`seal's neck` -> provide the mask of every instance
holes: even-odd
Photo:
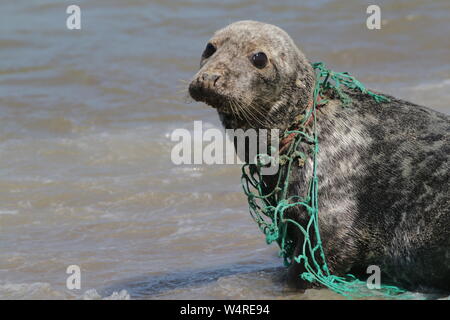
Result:
[[[311,111],[313,107],[313,97],[315,82],[315,74],[312,68],[308,68],[303,75],[289,80],[284,86],[283,92],[284,94],[280,96],[280,100],[275,103],[274,104],[269,111],[267,116],[274,124],[272,128],[276,127],[282,133],[293,128],[297,127],[304,122],[305,117],[309,117],[312,113]]]

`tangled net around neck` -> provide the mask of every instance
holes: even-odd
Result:
[[[319,145],[316,127],[316,110],[319,99],[321,105],[326,104],[325,93],[332,91],[338,98],[344,107],[349,105],[352,100],[344,91],[343,87],[359,91],[372,97],[376,102],[380,103],[390,101],[386,97],[367,90],[363,84],[347,73],[337,73],[328,69],[321,61],[312,65],[316,73],[316,80],[313,95],[313,105],[305,114],[297,130],[286,130],[282,137],[295,136],[285,153],[276,155],[279,165],[276,187],[269,192],[265,191],[269,187],[265,184],[261,170],[263,163],[243,164],[241,182],[248,200],[250,213],[260,229],[265,234],[267,245],[275,241],[280,248],[279,254],[284,260],[285,265],[289,266],[294,261],[303,265],[305,272],[299,275],[304,281],[317,282],[342,295],[349,297],[364,297],[376,295],[374,290],[367,290],[366,283],[349,274],[343,277],[337,276],[330,273],[323,248],[319,229],[318,186],[319,181],[317,175],[318,167],[317,158],[319,151]],[[302,197],[295,195],[288,196],[289,179],[294,166],[307,160],[306,154],[298,150],[301,143],[311,146],[312,162],[312,174],[308,182],[308,189],[306,197]],[[286,209],[302,206],[308,214],[309,220],[306,225],[302,225],[286,216]],[[304,236],[300,254],[293,256],[295,243],[293,239],[289,238],[287,230],[289,225],[296,226]],[[384,297],[393,298],[406,291],[394,286],[382,285],[376,294]],[[312,134],[308,134],[306,128],[306,122],[312,121]],[[267,155],[257,155],[262,157]]]

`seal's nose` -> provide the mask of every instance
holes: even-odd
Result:
[[[220,75],[216,73],[212,73],[204,72],[201,76],[202,81],[205,82],[202,84],[206,87],[207,87],[211,88],[215,86],[217,82],[220,77]]]
[[[205,101],[207,97],[212,94],[216,93],[216,89],[217,83],[221,76],[220,74],[213,72],[201,72],[195,80],[193,80],[189,87],[189,92],[191,96],[194,100],[201,101]]]

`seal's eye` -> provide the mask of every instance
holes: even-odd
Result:
[[[208,43],[202,55],[203,58],[206,59],[212,56],[216,51],[216,50],[215,46],[210,43]]]
[[[264,68],[267,64],[268,63],[268,59],[265,53],[261,52],[257,52],[259,53],[254,54],[251,59],[254,66],[260,69]]]

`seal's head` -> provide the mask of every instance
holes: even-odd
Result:
[[[315,76],[311,65],[286,32],[276,26],[254,21],[239,21],[217,31],[207,44],[201,58],[200,69],[189,86],[190,95],[194,100],[204,102],[217,109],[221,119],[225,127],[234,129],[239,128],[271,128],[286,129],[311,101]]]

